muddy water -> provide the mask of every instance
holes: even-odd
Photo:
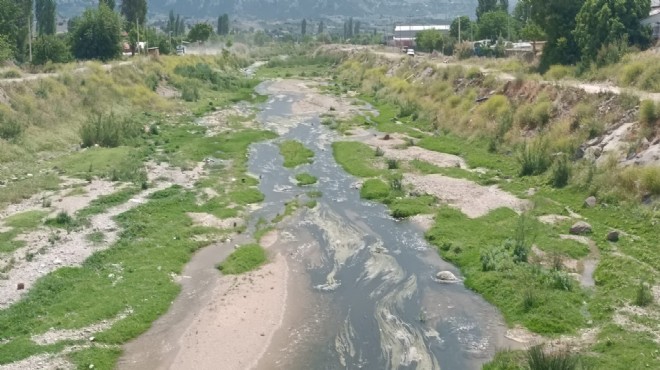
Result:
[[[297,219],[287,224],[281,234],[284,240],[283,248],[299,269],[294,272],[309,284],[301,288],[300,297],[307,297],[288,305],[285,322],[258,365],[258,369],[477,369],[494,355],[496,348],[511,346],[504,338],[505,327],[499,313],[480,297],[464,287],[462,283],[440,283],[433,278],[438,271],[447,270],[461,278],[456,268],[440,259],[438,255],[425,241],[421,232],[408,222],[392,219],[383,205],[362,200],[354,185],[357,180],[343,171],[333,159],[331,144],[337,137],[314,117],[300,118],[292,114],[292,104],[303,96],[290,93],[272,97],[265,106],[261,118],[263,126],[283,134],[278,140],[297,139],[315,152],[314,163],[291,170],[283,168],[276,142],[259,143],[250,148],[249,170],[261,179],[260,188],[266,197],[262,208],[253,212],[252,225],[260,218],[270,220],[284,209],[284,203],[311,190],[318,190],[323,194],[315,208],[303,211]],[[320,179],[316,186],[300,188],[295,185],[295,173],[308,172]]]

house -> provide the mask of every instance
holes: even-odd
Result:
[[[651,0],[651,10],[649,16],[641,21],[640,23],[645,25],[649,25],[652,29],[654,39],[660,39],[660,0]]]
[[[415,41],[417,33],[421,31],[428,30],[436,30],[448,33],[450,29],[450,25],[419,25],[415,26],[411,25],[402,25],[398,26],[395,26],[394,35],[391,40],[388,40],[391,46],[404,47],[410,47],[415,45]]]

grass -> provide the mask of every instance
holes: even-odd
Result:
[[[386,198],[390,195],[390,186],[386,183],[379,179],[367,179],[363,184],[360,190],[360,194],[362,198],[370,200],[382,200]]]
[[[372,177],[379,176],[383,171],[375,167],[374,162],[375,158],[376,158],[375,151],[365,144],[357,142],[336,142],[332,143],[334,159],[350,174],[359,177]],[[372,157],[374,160],[370,160]]]
[[[314,152],[307,148],[301,143],[299,141],[291,140],[287,140],[279,144],[280,152],[284,158],[284,167],[293,168],[305,164],[312,163]]]
[[[250,244],[241,246],[229,255],[217,268],[225,274],[239,274],[254,270],[266,262],[267,259],[265,250],[259,244]]]
[[[298,186],[302,186],[311,185],[317,183],[317,178],[314,176],[308,173],[301,173],[296,175],[296,179]]]
[[[24,246],[26,242],[13,240],[19,235],[28,231],[35,229],[43,223],[43,219],[47,216],[48,213],[43,211],[29,211],[9,216],[3,220],[4,226],[10,227],[10,230],[0,233],[0,253],[10,253]]]

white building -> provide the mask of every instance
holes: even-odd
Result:
[[[419,25],[415,26],[411,25],[401,25],[399,26],[395,26],[394,33],[393,42],[395,46],[414,46],[417,33],[421,31],[428,30],[437,30],[443,32],[449,32],[451,26],[447,25]]]

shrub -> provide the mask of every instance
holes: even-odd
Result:
[[[647,306],[653,302],[653,295],[650,288],[648,284],[643,281],[641,281],[636,290],[636,294],[634,304],[641,307]]]
[[[530,348],[527,352],[527,362],[530,370],[576,370],[581,368],[579,358],[566,351],[558,351],[550,353],[546,353],[543,349],[543,345],[537,345]]]
[[[543,174],[550,166],[552,161],[548,149],[546,142],[538,142],[533,144],[529,144],[525,143],[518,157],[518,161],[521,167],[519,172],[520,176],[529,176]]]
[[[403,190],[403,182],[402,175],[400,174],[395,174],[390,177],[389,182],[389,186],[392,191],[399,192]]]
[[[561,156],[561,158],[555,162],[555,166],[553,167],[552,178],[552,183],[553,187],[557,188],[561,188],[565,187],[568,183],[570,176],[570,166],[569,162],[565,156]]]
[[[69,62],[72,58],[69,48],[65,40],[60,37],[53,35],[42,35],[35,40],[33,46],[33,63],[37,65],[42,65],[48,62],[59,63],[64,63]]]
[[[660,107],[656,107],[653,101],[647,100],[641,101],[639,114],[640,116],[640,122],[649,127],[654,127],[660,117]]]
[[[3,73],[2,77],[5,78],[10,79],[15,78],[19,78],[21,77],[21,73],[18,71],[14,69],[11,69]]]
[[[558,290],[573,291],[574,282],[573,278],[563,271],[556,270],[552,270],[548,274],[544,276],[545,283],[551,287]]]
[[[181,92],[181,96],[184,101],[189,102],[195,102],[199,100],[200,96],[199,90],[197,86],[195,85],[191,86],[189,85],[185,85],[182,90]]]
[[[529,312],[536,305],[537,299],[534,293],[531,289],[527,289],[523,294],[523,301],[522,303],[524,312]]]
[[[454,55],[460,60],[467,59],[473,56],[474,56],[474,47],[472,43],[470,42],[463,42],[461,43],[456,45],[455,49],[454,50]]]
[[[560,65],[553,65],[544,75],[545,78],[549,80],[560,80],[565,78],[574,74],[574,69],[568,66]]]
[[[387,165],[388,169],[392,170],[394,169],[398,169],[399,167],[398,161],[395,159],[387,159]]]
[[[377,179],[370,179],[365,181],[360,191],[361,198],[372,200],[379,200],[388,197],[390,189],[386,183],[381,180]]]
[[[11,140],[17,139],[21,135],[23,131],[23,126],[16,120],[12,118],[4,116],[1,112],[0,115],[0,139]]]
[[[230,254],[218,267],[219,270],[223,272],[223,274],[239,274],[253,270],[265,263],[267,259],[265,250],[260,245],[254,244],[249,244],[240,247]]]
[[[120,119],[112,114],[106,116],[100,115],[84,124],[81,128],[80,133],[84,147],[89,147],[97,145],[104,147],[116,147],[126,142],[126,140],[140,136],[142,132],[142,128],[140,124],[130,118]]]
[[[385,152],[384,154],[383,148],[382,150],[380,147],[377,147],[375,151],[375,156],[378,157],[384,156]]]

